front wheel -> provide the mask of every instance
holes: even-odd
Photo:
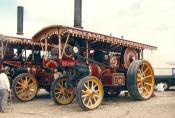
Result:
[[[129,67],[127,73],[127,81],[128,91],[131,97],[137,100],[145,100],[150,98],[153,93],[154,87],[155,82],[153,69],[151,65],[148,61],[142,60],[136,60],[132,62]]]
[[[67,79],[65,78],[59,78],[55,80],[54,80],[51,87],[51,94],[52,98],[56,104],[65,105],[69,104],[74,100],[75,96],[74,88],[68,88],[66,85]]]
[[[30,74],[25,73],[21,73],[23,74],[18,75],[13,81],[12,87],[14,96],[19,100],[22,101],[26,102],[31,100],[36,96],[38,89],[37,82],[34,76]]]
[[[85,110],[91,110],[97,108],[101,103],[102,102],[104,93],[103,88],[101,81],[97,78],[93,76],[89,76],[82,78],[79,82],[77,88],[77,100],[81,108]]]

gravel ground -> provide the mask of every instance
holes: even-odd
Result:
[[[49,94],[43,90],[40,90],[37,97],[32,101],[28,102],[18,102],[14,99],[12,105],[9,104],[7,109],[7,113],[0,113],[0,118],[175,118],[175,89],[171,89],[171,91],[165,92],[155,92],[155,97],[152,98],[146,101],[134,101],[128,97],[123,95],[122,93],[119,97],[111,98],[105,98],[101,106],[97,109],[90,111],[83,111],[79,106],[75,99],[72,104],[64,106],[59,106],[54,104],[52,100],[50,98]]]

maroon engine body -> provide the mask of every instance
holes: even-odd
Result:
[[[102,74],[102,70],[99,65],[92,63],[88,65],[89,71],[89,75],[91,76],[95,76],[99,78],[100,78]]]
[[[120,86],[125,85],[125,77],[123,73],[105,73],[102,77],[101,79],[103,86]]]
[[[98,65],[94,63],[91,63],[87,65],[82,65],[78,66],[78,69],[80,73],[87,73],[84,76],[90,75],[88,76],[94,76],[100,79],[101,80],[103,85],[106,86],[120,86],[125,85],[125,77],[123,73],[117,73],[115,72],[115,68],[104,68],[103,66],[103,68]]]

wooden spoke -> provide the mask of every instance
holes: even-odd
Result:
[[[100,96],[98,95],[94,95],[94,97],[98,98]]]
[[[140,74],[138,72],[137,75],[140,79],[142,78]]]
[[[72,95],[71,94],[65,93],[65,97],[68,98]]]
[[[65,98],[65,94],[63,94],[62,97],[63,100],[67,99]]]
[[[143,83],[149,86],[152,86],[152,84],[150,83],[145,82]]]
[[[28,85],[30,87],[35,86],[34,83],[32,83]]]
[[[89,105],[92,105],[92,101],[90,97],[89,100]]]
[[[149,67],[148,67],[142,72],[145,73],[149,70]]]
[[[55,95],[62,93],[59,91],[60,92],[55,92]]]
[[[20,85],[23,87],[25,86],[21,83],[19,82],[18,82],[16,83]]]
[[[26,84],[28,84],[28,77],[26,75],[25,80]]]
[[[91,83],[94,83],[92,87],[91,88],[92,90],[96,90],[94,89],[98,86],[93,82]]]
[[[64,87],[64,83],[63,82],[65,81],[61,81],[61,86]]]
[[[90,88],[89,82],[90,84],[89,80],[87,83],[87,87]]]
[[[55,95],[57,99],[61,99],[62,97],[61,98],[62,94],[58,94],[56,95]]]
[[[92,82],[91,89],[96,88],[94,86],[94,82]]]
[[[62,88],[63,88],[63,83],[60,84],[58,81],[57,85]]]
[[[150,73],[148,76],[148,74],[143,77],[144,78],[146,79],[152,77],[152,75]]]
[[[142,85],[140,81],[137,85],[137,87],[140,87]]]
[[[23,78],[20,78],[19,83],[20,81],[23,85],[24,81]]]
[[[90,96],[87,94],[85,94],[81,96],[82,98]]]
[[[143,88],[148,94],[149,92],[146,87]]]
[[[99,90],[98,89],[94,91],[94,92],[98,94]]]
[[[87,98],[85,97],[83,100],[84,105]]]
[[[143,72],[144,64],[142,64],[140,69],[143,74]]]
[[[60,87],[56,87],[55,90],[56,91],[60,91]]]
[[[143,74],[141,70],[139,68],[138,72],[142,75]]]
[[[82,89],[81,91],[82,93],[86,93],[86,91]]]
[[[87,90],[91,90],[88,88],[88,85],[87,87],[85,83],[84,86]]]
[[[17,86],[16,89],[22,89],[24,87],[20,86]]]
[[[24,90],[22,89],[18,91],[17,94],[21,94]]]
[[[98,101],[97,100],[94,95],[93,98],[94,102]]]

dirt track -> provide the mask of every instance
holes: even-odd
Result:
[[[82,111],[75,99],[75,101],[71,104],[66,106],[61,106],[55,105],[48,94],[48,93],[43,90],[40,91],[36,99],[33,100],[33,101],[22,103],[14,100],[12,105],[8,106],[8,110],[7,108],[8,113],[0,114],[0,118],[175,118],[175,88],[174,90],[166,92],[155,92],[156,96],[150,99],[151,100],[143,101],[139,102],[131,100],[130,98],[125,96],[121,94],[119,97],[113,98],[108,98],[104,100],[102,104],[99,108],[92,111]]]

